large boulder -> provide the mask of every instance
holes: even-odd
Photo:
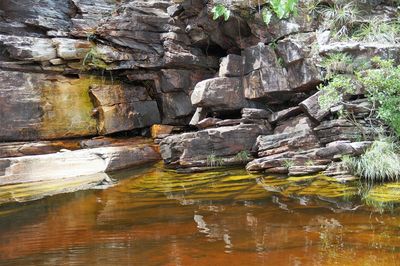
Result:
[[[300,107],[296,106],[294,107],[292,107],[275,112],[272,113],[268,115],[268,121],[271,123],[276,123],[283,120],[287,119],[291,117],[296,116],[301,113],[301,111]]]
[[[244,65],[244,74],[246,74],[244,81],[244,89],[245,97],[249,99],[262,99],[284,94],[290,92],[289,84],[287,81],[287,74],[285,69],[281,66],[273,49],[265,44],[259,43],[259,44],[243,50],[242,54]]]
[[[57,52],[57,56],[65,60],[67,60],[84,59],[85,57],[90,51],[93,46],[90,42],[85,40],[85,41],[73,39],[63,38],[55,38],[53,39],[52,40],[53,44],[56,48]]]
[[[191,89],[192,85],[191,75],[191,71],[187,70],[169,69],[163,69],[161,71],[160,88],[162,92],[166,93],[171,92],[184,91],[188,91]]]
[[[180,166],[191,166],[193,162],[202,161],[204,167],[208,156],[224,157],[234,156],[243,151],[250,151],[255,142],[257,137],[260,135],[268,134],[270,132],[268,128],[263,125],[249,124],[241,124],[239,125],[214,128],[210,128],[196,132],[186,133],[167,137],[161,141],[160,146],[161,155],[165,163]]]
[[[371,125],[366,124],[366,122],[362,123],[359,121],[351,122],[345,119],[336,119],[334,120],[322,121],[320,125],[314,128],[314,130],[320,142],[325,144],[328,143],[341,140],[357,141],[366,140],[373,140],[378,133]]]
[[[347,42],[335,42],[324,44],[319,47],[319,54],[324,55],[339,53],[345,53],[352,57],[354,62],[362,63],[364,61],[376,56],[380,57],[384,59],[391,59],[398,63],[400,62],[399,51],[400,53],[400,46],[399,44],[380,42],[369,43],[365,43],[357,41],[351,41]]]
[[[309,58],[313,56],[312,53],[317,52],[312,49],[314,44],[317,40],[317,34],[313,32],[308,32],[306,33],[300,33],[289,36],[283,39],[278,41],[276,45],[276,51],[278,55],[283,61],[287,65],[297,62],[306,58]]]
[[[258,137],[257,141],[255,145],[255,149],[260,157],[266,156],[287,151],[295,151],[301,149],[308,149],[318,147],[318,141],[312,130],[312,125],[311,121],[303,115],[301,115],[288,120],[278,126],[275,130],[273,135],[262,136]]]
[[[68,31],[71,25],[70,16],[74,11],[75,7],[72,1],[56,0],[43,0],[39,3],[34,0],[22,0],[18,1],[10,0],[2,0],[0,3],[0,10],[5,12],[2,15],[6,21],[14,21],[14,23],[5,24],[9,27],[0,27],[1,31],[13,34],[20,34],[27,35],[25,34],[39,35],[43,30],[46,32],[53,31],[64,32]]]
[[[304,91],[309,91],[315,89],[322,81],[322,77],[319,70],[316,66],[316,62],[311,59],[306,59],[298,61],[293,63],[288,66],[288,81],[292,90],[297,92]]]
[[[160,116],[157,103],[149,97],[146,88],[138,86],[118,85],[96,85],[91,87],[90,94],[98,113],[98,130],[99,134],[109,134],[122,131],[126,131],[150,126],[161,122]]]
[[[188,123],[192,114],[193,114],[195,110],[191,103],[190,98],[186,93],[182,92],[172,92],[160,94],[161,103],[162,121],[163,124],[175,124],[179,125],[180,124],[184,125]]]
[[[233,78],[235,77],[228,78],[224,77],[222,78],[218,78],[208,79],[197,83],[191,96],[191,101],[194,106],[199,107],[208,108],[213,111],[230,110],[239,110],[249,105],[248,101],[245,99],[243,90],[242,81],[240,78]]]

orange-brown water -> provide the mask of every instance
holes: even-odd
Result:
[[[400,215],[396,207],[398,186],[393,184],[364,193],[362,200],[355,185],[345,185],[325,177],[311,177],[283,179],[246,174],[243,170],[227,169],[220,171],[188,175],[175,173],[157,166],[122,172],[111,176],[118,181],[115,186],[104,190],[94,190],[50,197],[30,203],[0,205],[0,265],[249,265],[400,265]],[[386,190],[391,190],[391,197],[387,198]]]

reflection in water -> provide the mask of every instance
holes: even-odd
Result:
[[[32,203],[3,205],[0,209],[0,265],[214,265],[396,265],[399,258],[400,242],[399,230],[400,218],[396,203],[397,184],[388,184],[364,191],[362,197],[358,196],[357,184],[345,185],[323,176],[281,178],[250,175],[244,171],[235,169],[195,174],[178,174],[158,166],[116,173],[110,177],[117,180],[119,184],[105,190],[94,190],[50,197]],[[385,195],[385,189],[394,191],[391,198]]]

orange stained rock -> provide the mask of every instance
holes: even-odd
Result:
[[[152,138],[156,138],[163,134],[171,134],[174,128],[174,126],[166,125],[156,124],[151,127],[151,134]]]

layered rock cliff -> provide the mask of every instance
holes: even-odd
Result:
[[[274,20],[268,27],[264,24],[259,13],[239,3],[233,4],[233,12],[229,21],[213,20],[210,13],[211,4],[201,0],[188,0],[178,3],[170,1],[67,0],[19,1],[3,0],[0,5],[0,142],[51,140],[121,134],[132,135],[148,135],[150,126],[161,124],[169,126],[163,134],[156,134],[161,146],[161,153],[166,163],[182,168],[222,164],[242,164],[254,159],[247,166],[247,170],[299,174],[323,171],[339,154],[360,154],[374,136],[367,118],[368,103],[363,100],[363,91],[350,95],[348,103],[325,111],[318,104],[317,84],[324,83],[325,69],[320,66],[321,58],[331,53],[345,52],[351,55],[353,61],[361,61],[376,55],[397,60],[400,48],[397,44],[386,44],[361,41],[341,41],[331,36],[332,29],[317,17],[308,15],[307,1],[300,1],[299,15],[283,20]],[[377,1],[363,18],[389,20],[396,16],[397,9],[384,1]],[[340,109],[351,110],[359,123],[355,124],[336,118]],[[180,135],[166,136],[175,130],[190,131]],[[3,152],[2,158],[10,153]]]

